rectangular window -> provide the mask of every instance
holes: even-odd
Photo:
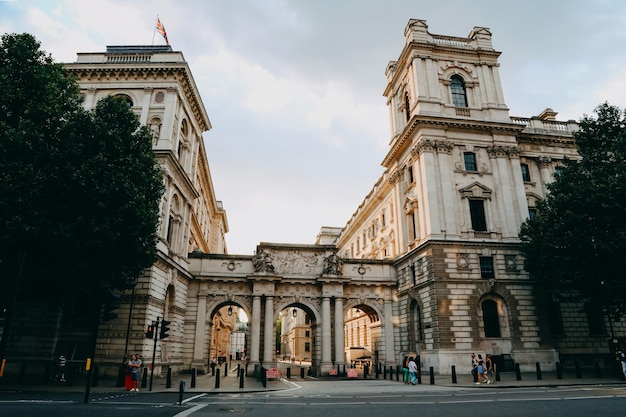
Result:
[[[555,302],[548,302],[546,306],[548,317],[550,330],[551,334],[556,335],[563,335],[564,333],[561,310],[559,303]]]
[[[535,219],[537,213],[537,209],[532,207],[528,209],[529,213],[529,218],[530,220],[534,220],[534,217]]]
[[[414,181],[413,167],[409,165],[408,169],[409,182],[411,183],[415,182]]]
[[[417,228],[415,215],[415,211],[411,211],[407,216],[408,225],[409,239],[411,242],[417,239]]]
[[[521,166],[522,177],[524,182],[529,182],[531,181],[529,167],[528,165],[523,163]]]
[[[311,350],[311,346],[310,342],[305,342],[305,352],[310,352]]]
[[[410,265],[410,269],[412,281],[413,286],[417,285],[417,281],[416,270],[415,265]]]
[[[310,337],[310,332],[311,331],[307,330],[305,332],[305,337]]]
[[[601,308],[594,304],[589,303],[585,305],[585,310],[587,317],[589,332],[590,335],[605,335],[604,323],[604,319]]]
[[[469,199],[469,204],[471,219],[472,229],[476,231],[487,231],[486,220],[484,206],[484,200],[473,199]]]
[[[467,171],[477,171],[476,156],[474,152],[465,152],[463,153],[464,159],[464,163],[466,172]]]
[[[486,279],[495,278],[494,266],[493,261],[493,257],[479,257],[481,274],[481,278]]]

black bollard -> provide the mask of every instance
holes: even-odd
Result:
[[[556,367],[557,379],[562,379],[562,371],[560,362],[556,362]]]
[[[435,383],[434,370],[432,366],[429,368],[430,374],[430,385],[434,385]]]
[[[148,378],[148,368],[144,366],[143,371],[141,387],[144,388],[148,387],[147,386]]]
[[[390,377],[390,381],[393,381],[393,367],[394,366],[390,365],[389,370]]]
[[[385,365],[383,368],[383,379],[386,380],[387,378],[387,369]]]
[[[417,379],[417,384],[421,385],[422,383],[422,375],[421,364],[418,364]]]
[[[536,372],[537,380],[542,380],[542,374],[540,364],[539,362],[536,362]]]
[[[244,369],[240,369],[238,375],[239,373],[239,388],[242,389],[244,388],[244,377],[245,371]]]
[[[501,381],[501,380],[500,377],[501,379],[500,371],[498,366],[494,364],[495,369],[496,381]]]
[[[213,386],[217,389],[220,388],[220,376],[221,372],[217,371],[215,375],[215,386]]]
[[[181,380],[179,384],[179,405],[182,405],[183,398],[183,394],[185,390],[185,381]]]
[[[171,388],[172,382],[172,371],[171,367],[168,367],[166,381],[166,388]]]
[[[226,362],[224,362],[224,377],[228,376],[227,375],[228,367],[228,363]]]
[[[197,372],[196,368],[192,368],[191,371],[191,383],[190,387],[193,388],[197,387],[196,386],[196,380]]]
[[[291,378],[291,369],[292,368],[288,367],[286,372],[287,378]]]
[[[577,379],[581,379],[582,378],[582,374],[580,364],[578,360],[576,360],[575,363],[576,377]]]
[[[18,379],[18,385],[19,383],[21,385],[25,383],[26,367],[26,362],[25,364],[24,362],[20,364],[20,369]]]
[[[455,365],[452,365],[451,370],[452,379],[452,383],[456,384],[457,382],[457,378]]]
[[[343,369],[342,376],[344,376],[344,378],[347,374],[346,368],[346,364],[343,364]]]
[[[399,381],[399,379],[401,371],[400,366],[396,366],[396,381]]]
[[[93,387],[97,387],[98,386],[99,372],[99,368],[98,366],[94,366],[93,374],[92,378],[92,382],[91,386]]]
[[[369,365],[365,364],[367,365],[364,365],[364,378],[367,378],[369,373]]]
[[[305,375],[304,376],[305,371],[304,373],[304,369],[302,366],[300,369],[300,378],[303,379],[304,379]]]
[[[520,381],[522,378],[519,363],[515,363],[516,380]]]
[[[375,378],[378,379],[379,379],[380,372],[379,371],[379,365],[381,364],[375,364]]]

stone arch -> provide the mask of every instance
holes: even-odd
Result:
[[[311,370],[316,374],[321,363],[322,357],[321,347],[322,341],[322,319],[320,310],[318,305],[313,303],[311,299],[301,299],[297,297],[287,298],[278,301],[274,306],[274,311],[273,322],[276,323],[279,319],[283,311],[287,310],[286,315],[282,317],[281,326],[288,324],[287,330],[285,333],[286,328],[282,327],[280,347],[274,342],[273,348],[286,360],[306,361],[310,359],[311,365]],[[309,320],[303,322],[300,316],[303,312]],[[303,330],[310,333],[302,334]],[[291,313],[296,312],[297,316]]]
[[[405,311],[409,330],[409,337],[408,339],[410,351],[420,352],[418,348],[424,340],[423,325],[423,308],[422,304],[418,298],[413,296],[409,296]]]
[[[213,297],[214,299],[212,302],[207,304],[207,317],[211,320],[218,310],[224,307],[229,305],[233,305],[238,307],[242,309],[249,319],[251,317],[252,313],[251,314],[252,309],[249,297],[239,296],[231,296],[227,295],[222,297]]]
[[[384,315],[376,301],[369,298],[347,299],[344,305],[344,347],[346,350],[346,358],[348,362],[355,362],[355,355],[359,355],[361,352],[356,353],[353,348],[364,348],[363,352],[363,356],[370,354],[372,363],[376,359],[375,355],[378,351],[378,359],[383,360],[388,357],[388,353],[385,348],[386,344],[385,335],[385,324]],[[376,324],[376,327],[361,326],[358,318],[351,317],[351,313],[353,309],[358,313],[363,313],[369,322],[369,324]],[[354,344],[359,345],[362,340],[364,346],[353,346]],[[356,322],[356,325],[350,325],[350,322]],[[349,319],[345,320],[346,315]],[[346,340],[350,341],[346,344]]]
[[[312,315],[312,321],[319,323],[321,322],[321,314],[318,306],[308,300],[304,300],[300,299],[294,297],[293,299],[285,299],[276,304],[274,310],[274,314],[273,321],[277,320],[280,313],[282,311],[289,308],[294,307],[304,310],[308,314]]]
[[[113,96],[117,98],[121,98],[125,100],[129,107],[130,108],[132,108],[133,107],[136,100],[133,99],[132,94],[133,93],[128,92],[124,92],[122,93],[114,94]]]
[[[511,320],[512,314],[510,306],[505,297],[495,291],[490,291],[484,293],[477,298],[475,306],[477,321],[477,330],[479,335],[479,339],[491,346],[492,353],[499,354],[500,352],[493,352],[495,346],[502,352],[508,352],[511,348],[511,341],[513,332],[511,326]],[[499,330],[499,336],[494,335],[486,336],[486,329],[488,317],[485,317],[485,308],[486,304],[494,307],[497,314],[497,323]],[[487,347],[483,350],[490,350]]]

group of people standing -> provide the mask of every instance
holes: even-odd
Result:
[[[479,384],[482,382],[486,382],[488,385],[494,382],[495,367],[491,355],[485,354],[484,360],[481,354],[475,355],[477,354],[473,353],[471,355],[472,370],[471,372],[474,377],[475,384]]]
[[[416,362],[414,357],[405,357],[403,365],[403,378],[404,384],[408,384],[417,385],[417,379],[419,375],[419,370]]]

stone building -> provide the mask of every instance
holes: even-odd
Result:
[[[509,355],[525,369],[532,370],[537,362],[552,370],[556,362],[568,357],[597,358],[607,353],[606,319],[591,305],[583,315],[579,305],[559,301],[559,294],[545,294],[525,270],[518,235],[522,222],[534,215],[536,202],[546,196],[546,188],[564,158],[577,159],[577,154],[572,134],[578,127],[574,121],[556,121],[556,111],[547,109],[534,118],[510,117],[500,80],[498,58],[501,54],[492,47],[492,33],[485,27],[475,27],[466,38],[431,34],[424,20],[411,19],[405,29],[405,44],[398,58],[387,65],[387,86],[384,91],[388,106],[391,131],[389,150],[381,162],[385,172],[348,222],[335,243],[341,255],[347,258],[386,259],[393,263],[398,285],[394,306],[398,324],[397,345],[399,356],[419,354],[423,367],[432,366],[444,374],[454,364],[466,364],[471,352]]]
[[[109,362],[122,359],[126,353],[141,353],[146,359],[152,355],[153,341],[144,337],[146,326],[159,318],[171,321],[170,337],[157,343],[157,363],[166,363],[176,370],[183,367],[186,341],[183,332],[189,282],[193,278],[189,271],[188,254],[194,251],[209,253],[227,253],[224,235],[228,232],[227,216],[221,202],[216,199],[202,134],[212,129],[210,121],[189,67],[181,52],[174,51],[168,46],[108,46],[105,52],[78,53],[77,62],[65,64],[68,71],[76,76],[84,97],[84,107],[91,110],[99,99],[108,95],[123,95],[142,124],[149,126],[154,135],[153,147],[162,170],[165,191],[161,204],[157,262],[139,278],[135,290],[124,293],[118,319],[100,326],[97,355]]]
[[[386,66],[387,85],[384,91],[389,110],[390,133],[389,150],[381,159],[385,171],[344,227],[322,227],[314,244],[260,243],[254,255],[228,255],[224,235],[229,231],[225,211],[215,196],[202,134],[212,127],[184,55],[166,46],[114,46],[101,53],[79,53],[77,61],[66,66],[77,78],[89,109],[104,95],[124,95],[138,118],[154,132],[154,148],[163,170],[166,191],[162,201],[157,262],[138,279],[136,289],[124,293],[118,318],[99,327],[97,361],[105,372],[113,373],[126,353],[141,353],[149,363],[154,352],[157,375],[169,366],[175,373],[195,368],[206,372],[213,357],[232,350],[230,338],[216,333],[233,333],[233,322],[224,313],[232,308],[249,318],[243,349],[251,366],[275,363],[281,350],[287,356],[311,360],[311,373],[323,376],[336,367],[366,358],[387,365],[400,365],[405,356],[419,356],[421,366],[446,375],[454,364],[460,369],[469,363],[469,353],[490,353],[502,360],[507,355],[529,372],[538,361],[544,369],[554,369],[556,361],[606,357],[608,336],[625,333],[623,324],[609,322],[596,308],[571,302],[561,294],[546,294],[525,270],[518,235],[522,223],[534,214],[536,202],[546,196],[547,187],[564,158],[578,158],[572,134],[578,126],[574,121],[559,121],[551,108],[531,118],[509,116],[499,75],[499,52],[494,49],[488,28],[476,27],[465,37],[430,34],[425,20],[410,19],[405,29],[405,42],[399,57]],[[163,318],[171,322],[170,337],[157,342],[145,338],[146,325]],[[68,353],[79,338],[65,338],[62,326],[55,333],[59,344],[38,356],[52,358],[62,349]],[[282,322],[284,337],[276,342],[276,323]],[[69,359],[83,360],[79,353]]]

